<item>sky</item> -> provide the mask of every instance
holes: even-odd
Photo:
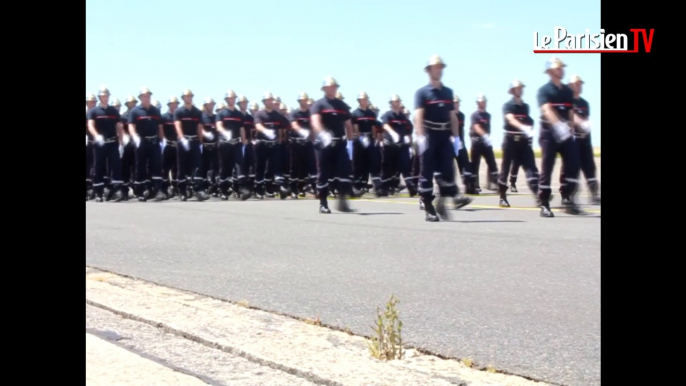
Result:
[[[147,86],[165,108],[169,96],[180,97],[185,88],[193,90],[196,105],[209,96],[219,103],[229,89],[259,104],[265,92],[271,92],[290,107],[297,108],[297,94],[303,91],[316,100],[323,96],[320,87],[325,77],[332,76],[337,80],[345,100],[353,109],[357,107],[356,95],[365,90],[381,114],[389,109],[390,94],[398,94],[411,111],[416,90],[429,82],[423,69],[429,57],[437,53],[447,63],[442,80],[462,101],[460,110],[468,117],[476,110],[476,95],[482,92],[488,99],[487,111],[492,115],[491,137],[495,146],[500,147],[503,129],[502,107],[511,97],[507,92],[511,81],[518,79],[525,84],[523,100],[529,104],[537,128],[540,114],[535,98],[537,90],[550,79],[543,72],[546,61],[552,54],[533,54],[534,34],[554,36],[554,26],[562,26],[575,35],[589,29],[593,34],[600,31],[600,1],[579,0],[568,5],[538,0],[517,1],[507,0],[359,1],[300,0],[296,2],[264,0],[255,3],[220,0],[198,0],[186,3],[177,0],[121,1],[114,2],[86,0],[86,93],[97,93],[99,86],[107,86],[113,97],[123,102],[128,95],[137,95],[141,86]],[[600,147],[600,54],[559,54],[566,65],[565,80],[577,73],[585,83],[582,95],[590,104],[593,146]]]

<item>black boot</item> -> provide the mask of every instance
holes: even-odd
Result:
[[[450,219],[449,216],[447,209],[446,202],[447,198],[442,196],[438,198],[438,200],[437,205],[435,209],[437,213],[440,217],[442,220],[446,220],[446,221]]]
[[[457,196],[453,198],[453,203],[456,210],[464,207],[470,204],[473,200],[472,198],[460,195]]]
[[[540,208],[540,217],[548,218],[552,218],[555,216],[554,215],[550,209],[549,202],[547,201],[540,200],[541,203]]]
[[[433,205],[432,201],[428,200],[424,200],[423,203],[424,203],[425,217],[425,221],[430,222],[439,222],[439,218]]]
[[[348,203],[347,196],[344,194],[339,194],[337,208],[338,212],[349,213],[355,212],[350,207]]]
[[[201,190],[202,191],[199,191],[195,192],[195,196],[197,197],[197,201],[204,201],[208,199],[209,199],[209,197],[207,193]]]

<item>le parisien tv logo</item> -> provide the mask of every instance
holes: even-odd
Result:
[[[534,32],[533,37],[533,53],[637,53],[641,52],[650,53],[654,34],[654,29],[630,29],[630,34],[605,34],[605,30],[601,28],[600,33],[595,34],[591,34],[589,29],[586,29],[584,34],[568,34],[567,29],[555,25],[553,37],[544,35],[540,40],[538,32]],[[633,44],[631,50],[629,47],[629,35],[633,34]],[[639,51],[642,42],[643,51]]]

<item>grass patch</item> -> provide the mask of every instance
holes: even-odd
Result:
[[[321,326],[321,321],[319,315],[317,315],[315,319],[308,319],[310,318],[303,320],[308,324],[314,325],[318,326]]]
[[[249,303],[247,300],[242,300],[235,303],[235,304],[242,307],[246,308],[250,308]]]
[[[485,371],[489,373],[496,373],[497,371],[494,366],[489,364],[488,366],[487,364]]]
[[[462,358],[460,361],[462,364],[469,368],[472,368],[473,364],[474,364],[472,359],[470,358]]]
[[[371,354],[375,358],[382,360],[387,360],[402,359],[404,354],[401,335],[402,327],[402,322],[399,318],[399,311],[395,308],[399,301],[392,295],[386,305],[386,309],[383,311],[378,307],[376,308],[377,314],[375,325],[371,327],[374,332],[373,336],[366,341]]]

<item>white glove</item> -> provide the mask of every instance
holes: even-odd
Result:
[[[203,151],[203,147],[202,143],[199,147],[200,152],[202,155]]]
[[[88,144],[88,135],[86,135],[86,147]]]
[[[296,130],[298,134],[299,135],[304,139],[308,138],[310,133],[309,132],[308,130],[300,128]]]
[[[409,152],[409,157],[412,158],[413,156],[413,148],[411,147],[408,148]]]
[[[124,149],[125,148],[121,145],[120,144],[118,149],[119,149],[120,158],[123,158]]]
[[[352,160],[353,158],[353,141],[348,139],[346,148],[348,153],[349,159]]]
[[[453,137],[453,145],[455,153],[455,156],[457,156],[461,147],[461,142],[459,138],[460,137]]]
[[[250,142],[254,145],[258,144],[257,143],[257,140],[253,140]]]
[[[276,137],[274,130],[270,129],[265,129],[263,133],[269,140],[274,140]]]
[[[94,139],[95,143],[99,146],[103,146],[104,144],[104,137],[102,135],[98,134],[99,135],[96,135]]]
[[[209,141],[215,140],[214,139],[214,134],[213,134],[210,132],[205,132],[204,130],[203,135],[203,137]]]
[[[418,135],[416,139],[418,150],[419,155],[422,155],[426,150],[428,146],[428,142],[426,137],[423,135]]]
[[[167,146],[167,142],[166,137],[165,139],[164,137],[160,143],[161,152],[163,153],[164,152],[164,148]]]
[[[410,136],[406,135],[405,137],[404,135],[404,143],[406,144],[410,144],[411,142]]]
[[[399,136],[395,131],[392,130],[388,131],[388,132],[392,138],[392,139],[394,143],[398,143],[400,139]]]
[[[244,158],[245,154],[246,145],[243,145],[242,148],[242,154]]]
[[[230,131],[224,131],[221,135],[226,141],[230,141],[232,138],[232,132]]]
[[[534,134],[532,126],[524,126],[522,130],[525,135],[529,138],[532,138]]]
[[[124,134],[123,139],[122,141],[124,146],[125,146],[130,142],[131,138],[128,134]]]
[[[552,125],[553,129],[553,134],[555,138],[556,142],[560,143],[563,142],[571,137],[570,129],[567,123],[560,121]]]
[[[140,145],[141,140],[140,137],[138,135],[131,135],[131,137],[137,149]]]
[[[583,132],[587,134],[591,132],[591,125],[589,120],[587,120],[580,124],[579,127]]]
[[[487,147],[492,147],[492,143],[489,135],[488,134],[484,134],[482,137],[482,139],[484,143]]]
[[[359,138],[360,142],[364,148],[367,148],[370,144],[369,138],[366,136],[364,135]]]
[[[326,131],[321,131],[317,136],[321,142],[323,147],[326,147],[330,145],[332,141],[332,135]]]
[[[184,149],[184,150],[188,151],[189,149],[189,141],[184,137],[179,140],[179,141]]]

